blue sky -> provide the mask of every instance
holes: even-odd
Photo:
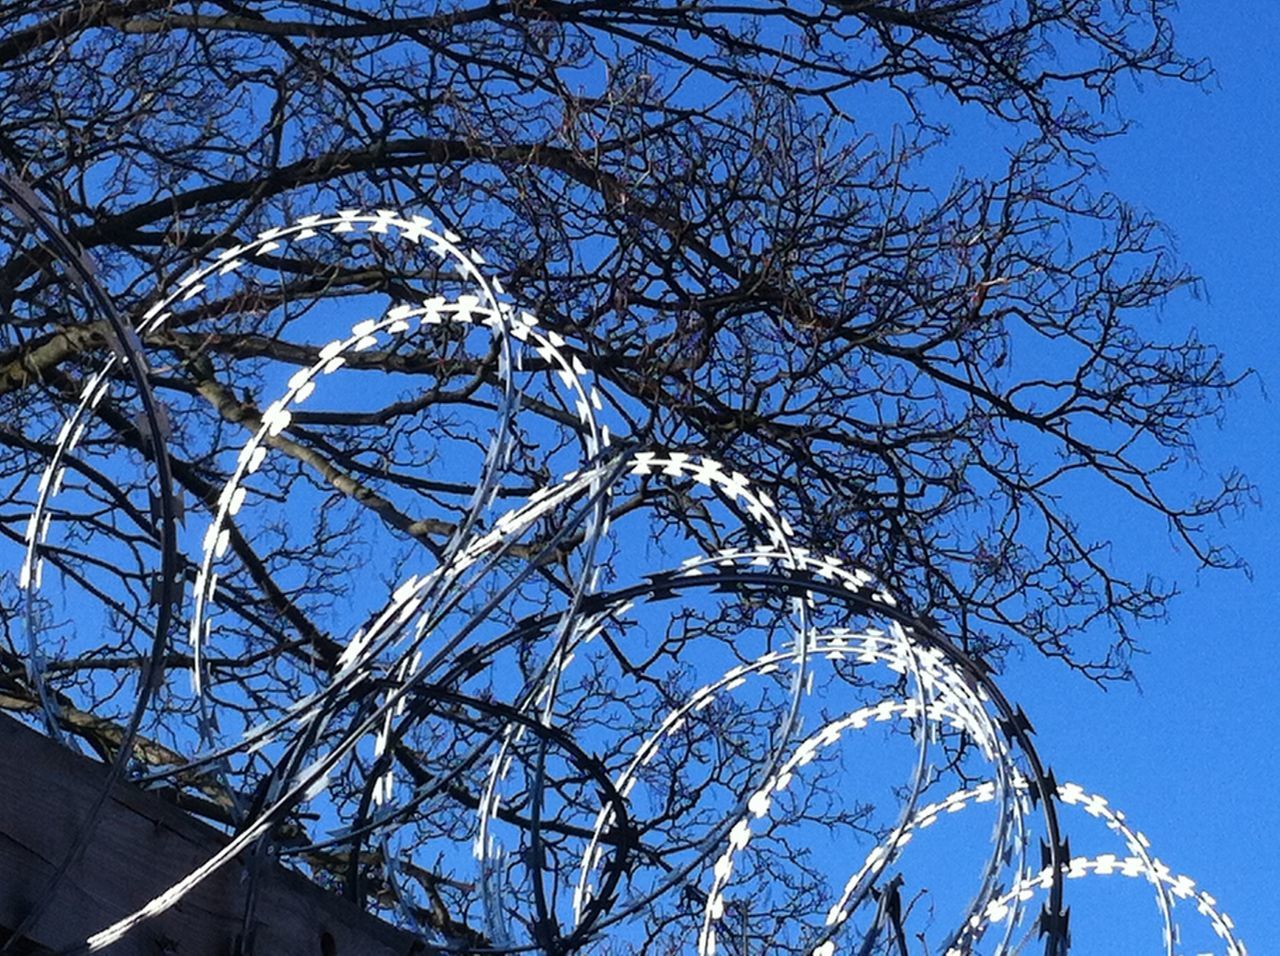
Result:
[[[1174,230],[1180,254],[1206,279],[1208,299],[1178,298],[1164,312],[1162,338],[1173,339],[1188,326],[1224,349],[1236,368],[1255,367],[1259,377],[1242,387],[1223,429],[1202,432],[1202,462],[1186,469],[1187,487],[1211,485],[1213,475],[1239,465],[1259,484],[1265,506],[1220,532],[1252,563],[1255,577],[1223,573],[1197,575],[1191,555],[1177,550],[1151,516],[1133,507],[1113,515],[1083,511],[1092,499],[1078,495],[1073,506],[1084,524],[1120,523],[1115,536],[1130,539],[1116,554],[1126,568],[1140,567],[1181,586],[1186,594],[1173,604],[1169,622],[1145,626],[1138,635],[1150,653],[1135,662],[1140,685],[1102,691],[1055,665],[1031,657],[1012,663],[1002,683],[1010,697],[1024,706],[1038,730],[1041,753],[1059,776],[1106,795],[1148,835],[1158,857],[1214,894],[1238,924],[1252,954],[1280,953],[1280,909],[1266,880],[1276,875],[1280,840],[1269,827],[1277,751],[1269,704],[1276,692],[1267,627],[1277,592],[1277,575],[1268,558],[1278,526],[1271,503],[1280,491],[1280,467],[1273,449],[1275,404],[1266,400],[1262,384],[1280,390],[1280,353],[1273,321],[1279,294],[1271,287],[1280,199],[1273,187],[1277,105],[1268,97],[1280,74],[1267,47],[1280,32],[1280,5],[1255,2],[1248,32],[1237,19],[1219,25],[1205,4],[1178,17],[1184,50],[1211,58],[1219,73],[1209,92],[1168,83],[1125,92],[1122,106],[1138,123],[1130,134],[1104,147],[1109,187],[1126,199],[1148,207]],[[1113,901],[1094,887],[1072,884],[1079,953],[1160,953],[1160,921],[1146,887],[1125,886]],[[1094,828],[1086,816],[1065,812],[1075,854],[1124,853],[1123,845]],[[1187,929],[1197,928],[1194,911],[1183,914]],[[1187,953],[1205,952],[1210,947],[1188,945]]]
[[[1127,96],[1125,111],[1138,122],[1131,133],[1103,149],[1110,188],[1151,210],[1173,228],[1179,252],[1206,281],[1207,299],[1172,302],[1162,320],[1177,330],[1190,325],[1224,350],[1235,369],[1256,368],[1258,378],[1242,387],[1223,427],[1201,432],[1202,468],[1211,476],[1238,464],[1258,485],[1264,505],[1221,531],[1252,565],[1253,579],[1227,573],[1196,574],[1190,557],[1155,535],[1137,513],[1115,516],[1122,523],[1131,520],[1152,572],[1178,582],[1185,594],[1173,604],[1169,623],[1148,625],[1138,633],[1150,654],[1135,661],[1140,686],[1098,691],[1056,668],[1030,659],[1011,666],[1005,685],[1011,696],[1023,701],[1039,733],[1041,750],[1058,773],[1105,794],[1148,834],[1157,855],[1213,893],[1233,917],[1251,953],[1280,953],[1280,907],[1274,890],[1280,841],[1271,819],[1280,807],[1275,791],[1280,765],[1274,706],[1279,692],[1272,630],[1280,584],[1274,553],[1280,533],[1280,459],[1276,421],[1280,368],[1278,265],[1280,251],[1280,103],[1275,92],[1280,86],[1280,4],[1257,0],[1225,10],[1217,4],[1187,4],[1175,19],[1185,52],[1210,57],[1218,73],[1208,92],[1159,83]],[[1150,918],[1150,952],[1159,952],[1159,925],[1153,905],[1134,919]],[[1112,852],[1114,847],[1072,842],[1075,853]]]
[[[1219,73],[1208,92],[1167,83],[1125,93],[1124,110],[1138,122],[1133,132],[1103,148],[1110,187],[1123,197],[1147,207],[1172,227],[1181,254],[1206,280],[1208,299],[1179,298],[1165,310],[1166,338],[1191,325],[1224,350],[1236,369],[1254,367],[1258,377],[1242,387],[1223,429],[1202,432],[1202,467],[1210,476],[1239,465],[1259,485],[1264,505],[1220,532],[1252,565],[1254,577],[1223,573],[1196,575],[1193,561],[1134,508],[1114,516],[1082,513],[1081,520],[1120,522],[1117,537],[1134,536],[1121,555],[1127,566],[1146,559],[1150,572],[1179,583],[1186,594],[1173,604],[1168,623],[1147,625],[1138,635],[1151,653],[1134,662],[1140,684],[1102,691],[1058,666],[1028,656],[1011,664],[1003,685],[1011,698],[1023,704],[1038,730],[1041,751],[1061,781],[1072,780],[1109,797],[1150,837],[1156,855],[1212,892],[1235,920],[1252,954],[1280,953],[1280,906],[1269,883],[1280,875],[1280,841],[1269,817],[1280,805],[1273,792],[1279,754],[1272,705],[1278,691],[1269,630],[1280,581],[1270,555],[1280,531],[1275,503],[1280,500],[1280,459],[1275,450],[1277,405],[1264,394],[1280,390],[1280,338],[1274,320],[1280,300],[1275,284],[1280,193],[1276,188],[1280,109],[1273,92],[1279,85],[1280,2],[1253,0],[1246,16],[1223,18],[1213,4],[1190,5],[1176,18],[1186,52],[1210,57]],[[1109,952],[1159,952],[1159,919],[1150,899],[1131,892],[1104,916],[1086,916],[1097,899],[1087,890],[1075,896],[1077,919],[1115,933]],[[1078,816],[1068,816],[1074,853],[1124,852]],[[1100,951],[1080,938],[1075,951],[1092,955]],[[1187,467],[1188,488],[1200,478],[1195,465]],[[1122,914],[1124,926],[1108,926],[1108,917]]]

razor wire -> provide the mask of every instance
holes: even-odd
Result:
[[[217,854],[133,913],[96,933],[68,953],[98,952],[165,910],[238,855],[277,843],[280,824],[326,794],[336,774],[359,772],[359,800],[337,829],[273,846],[283,859],[341,849],[347,895],[366,904],[368,846],[404,922],[438,953],[458,951],[458,943],[419,921],[395,846],[397,836],[447,803],[464,773],[480,781],[471,846],[457,848],[476,865],[485,936],[463,948],[474,953],[580,953],[617,938],[659,901],[693,893],[703,914],[687,948],[704,956],[735,951],[724,929],[736,873],[784,792],[801,785],[806,768],[859,730],[906,723],[917,744],[904,796],[892,825],[848,879],[800,951],[815,956],[868,952],[900,930],[886,917],[890,870],[916,836],[963,808],[988,804],[996,815],[989,851],[963,913],[942,942],[946,954],[1017,953],[1041,938],[1046,956],[1064,955],[1071,945],[1067,885],[1078,878],[1117,875],[1143,879],[1153,887],[1163,953],[1176,953],[1178,904],[1190,901],[1232,956],[1247,952],[1217,901],[1151,854],[1147,839],[1099,796],[1056,781],[1035,748],[1029,719],[1001,693],[989,668],[907,609],[866,571],[804,547],[778,503],[746,475],[691,449],[647,447],[611,431],[603,416],[609,396],[592,374],[590,356],[515,304],[461,237],[427,217],[382,210],[310,215],[237,244],[182,277],[131,324],[118,314],[83,253],[65,238],[32,190],[0,176],[10,206],[110,328],[111,354],[85,381],[40,474],[17,580],[26,602],[27,673],[49,735],[63,739],[59,699],[48,691],[46,650],[35,607],[56,525],[54,505],[85,434],[125,375],[142,404],[158,570],[150,657],[111,774],[46,894],[47,901],[93,832],[101,807],[124,770],[181,616],[198,719],[188,758],[131,775],[140,786],[172,785],[203,772],[228,785],[232,760],[269,754],[270,767],[250,796],[234,799],[235,833]],[[365,625],[352,632],[323,684],[238,734],[222,734],[208,653],[218,642],[223,576],[242,548],[252,478],[289,435],[296,412],[357,353],[410,341],[439,330],[488,335],[496,361],[496,402],[488,445],[463,513],[430,568],[401,580]],[[325,344],[263,410],[209,510],[198,559],[184,562],[176,542],[179,513],[166,446],[170,429],[147,363],[146,342],[162,333],[183,303],[197,302],[209,286],[274,253],[296,252],[317,238],[373,237],[422,249],[469,291],[397,304]],[[784,646],[750,654],[671,706],[613,773],[590,744],[575,738],[558,704],[576,659],[604,635],[625,631],[628,612],[689,604],[708,594],[781,602],[789,636]],[[644,843],[632,796],[690,721],[757,685],[781,694],[764,750],[744,773],[747,783],[646,887],[633,873],[660,854]],[[600,574],[618,503],[643,483],[650,494],[676,496],[694,487],[737,523],[745,545],[702,554],[619,584]],[[577,467],[498,510],[534,363],[549,376],[577,436]],[[546,767],[558,759],[591,782],[594,804],[577,803],[585,845],[568,884],[547,859],[549,789],[568,802]],[[846,709],[811,733],[803,729],[817,673],[846,663],[881,670],[901,695]],[[970,741],[988,767],[986,781],[934,801],[932,748],[944,730]],[[498,613],[554,561],[563,569],[559,607],[544,609],[492,634]],[[1126,855],[1071,856],[1060,809],[1081,809],[1119,837]],[[515,648],[548,647],[504,701],[464,689]],[[408,741],[431,721],[453,722],[470,744],[441,770],[426,770]],[[522,792],[523,816],[503,807],[509,792]],[[816,620],[832,614],[861,625],[828,627]],[[251,877],[244,907],[248,926],[256,899]],[[514,824],[520,845],[508,848],[502,834]],[[512,891],[511,871],[520,870],[524,897]],[[37,907],[19,930],[40,919]]]

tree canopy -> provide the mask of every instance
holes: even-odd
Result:
[[[1146,574],[1115,528],[1089,520],[1101,508],[1162,523],[1198,566],[1239,564],[1210,531],[1252,491],[1237,473],[1187,489],[1197,426],[1218,416],[1236,380],[1215,348],[1158,322],[1161,306],[1194,281],[1156,219],[1105,190],[1095,150],[1126,127],[1118,102],[1147,77],[1202,83],[1209,68],[1175,47],[1168,0],[939,0],[859,2],[400,2],[396,3],[98,1],[7,4],[0,33],[0,158],[47,200],[64,235],[97,261],[101,279],[151,355],[151,386],[167,421],[170,466],[186,512],[213,515],[247,436],[270,425],[263,485],[248,496],[273,511],[228,527],[235,568],[220,579],[226,615],[204,665],[219,708],[248,727],[342,670],[342,643],[411,569],[445,559],[467,524],[495,412],[506,408],[503,348],[475,329],[442,322],[426,338],[392,337],[346,356],[336,394],[281,421],[271,401],[299,370],[323,364],[334,324],[467,291],[438,248],[404,248],[378,229],[255,251],[253,261],[174,301],[162,326],[146,322],[180,276],[304,215],[384,208],[424,214],[462,232],[513,303],[599,380],[615,433],[639,444],[700,450],[766,492],[806,547],[867,570],[908,609],[981,660],[1031,646],[1100,681],[1128,677],[1135,623],[1163,615],[1174,589]],[[43,557],[71,598],[27,600],[15,575],[6,581],[0,707],[38,710],[22,626],[42,633],[43,678],[64,728],[110,759],[132,706],[154,609],[156,544],[143,459],[152,449],[120,367],[111,380],[124,396],[96,408]],[[56,267],[57,252],[13,215],[0,221],[0,441],[7,507],[0,531],[18,549],[59,424],[119,342]],[[672,661],[696,634],[731,647],[736,628],[779,629],[763,601],[681,611],[612,705],[589,711],[603,684],[594,670],[566,690],[592,731],[655,721],[685,678]],[[554,394],[555,357],[538,353],[503,481],[483,490],[512,501],[546,485],[578,455],[573,401]],[[659,551],[682,539],[709,553],[744,543],[731,514],[653,480],[612,501],[610,518]],[[511,627],[573,590],[573,547],[548,523],[506,556],[539,564],[516,604],[490,611]],[[175,766],[209,731],[207,711],[167,682],[154,697],[134,762]],[[423,853],[414,863],[437,931],[474,944],[478,890]],[[186,781],[186,804],[227,825],[267,774],[253,764]],[[708,791],[742,784],[722,752],[702,783],[687,780],[648,825],[678,843]],[[747,749],[771,703],[686,740],[687,754],[730,740]],[[459,787],[453,807],[418,833],[423,848],[463,833],[476,793]],[[824,804],[820,787],[800,813],[828,827],[875,830],[864,808]],[[408,749],[444,748],[416,768],[461,759],[471,737],[448,737],[425,717]],[[310,865],[350,891],[359,864],[311,846]],[[183,580],[197,580],[204,520],[182,542]],[[769,917],[779,924],[812,901],[802,880]],[[600,558],[612,581],[631,571],[620,544]],[[180,675],[193,659],[176,639],[162,666]],[[534,669],[523,644],[513,650],[513,673]],[[347,801],[367,800],[351,767]]]

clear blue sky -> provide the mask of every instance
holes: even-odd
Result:
[[[1116,517],[1084,514],[1080,517],[1133,523],[1134,542],[1120,555],[1128,565],[1146,559],[1151,572],[1180,583],[1185,593],[1172,607],[1169,623],[1148,625],[1139,634],[1150,654],[1134,662],[1141,687],[1115,687],[1105,693],[1058,666],[1031,658],[1012,663],[1003,684],[1010,698],[1023,704],[1038,731],[1040,750],[1058,776],[1106,795],[1150,837],[1155,854],[1214,894],[1234,919],[1251,954],[1280,954],[1280,903],[1272,886],[1280,879],[1280,838],[1271,820],[1280,807],[1275,788],[1280,769],[1275,702],[1279,692],[1270,627],[1280,594],[1280,574],[1271,556],[1280,537],[1280,464],[1275,417],[1280,407],[1280,293],[1276,286],[1280,236],[1280,0],[1255,0],[1230,6],[1190,2],[1176,19],[1184,51],[1210,57],[1218,73],[1208,92],[1167,82],[1125,93],[1124,108],[1137,127],[1103,150],[1113,191],[1152,210],[1174,230],[1180,253],[1206,280],[1208,299],[1180,298],[1165,310],[1166,338],[1191,325],[1224,350],[1236,369],[1254,367],[1259,377],[1242,387],[1223,429],[1201,433],[1202,464],[1210,476],[1238,465],[1256,481],[1264,506],[1220,532],[1251,563],[1255,577],[1218,573],[1197,576],[1194,563],[1135,510]],[[1149,893],[1125,893],[1122,925],[1101,925],[1111,945],[1091,946],[1082,935],[1094,895],[1077,893],[1078,954],[1160,953],[1160,923]],[[1098,834],[1085,816],[1067,816],[1075,854],[1124,853],[1123,846]]]
[[[1189,558],[1146,527],[1137,529],[1152,571],[1180,583],[1185,595],[1173,604],[1170,622],[1146,626],[1140,636],[1151,653],[1135,662],[1141,687],[1096,691],[1056,668],[1030,661],[1013,666],[1005,686],[1023,700],[1040,736],[1041,748],[1061,779],[1074,779],[1107,795],[1146,831],[1158,856],[1214,894],[1233,917],[1251,954],[1280,953],[1280,905],[1274,885],[1280,877],[1280,839],[1275,824],[1280,756],[1276,716],[1278,693],[1274,625],[1280,591],[1276,552],[1280,531],[1280,456],[1276,418],[1280,405],[1280,293],[1277,289],[1280,229],[1280,3],[1257,0],[1228,6],[1189,2],[1175,19],[1185,52],[1209,56],[1218,74],[1209,92],[1156,84],[1126,98],[1126,113],[1138,120],[1135,130],[1103,151],[1113,191],[1150,209],[1172,227],[1182,256],[1207,280],[1207,301],[1185,298],[1170,305],[1163,320],[1176,329],[1191,326],[1224,349],[1235,368],[1256,368],[1260,380],[1242,387],[1223,429],[1202,432],[1203,468],[1212,475],[1238,464],[1257,482],[1264,506],[1222,529],[1252,566],[1254,579],[1219,572],[1197,576]],[[1159,952],[1159,925],[1153,907],[1133,914],[1137,922],[1150,918],[1151,943],[1142,952]],[[1074,853],[1112,852],[1117,848],[1072,841]],[[1046,680],[1063,691],[1052,698],[1043,695]]]

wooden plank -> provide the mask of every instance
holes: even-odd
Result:
[[[228,842],[225,835],[152,794],[118,783],[104,809],[92,842],[61,884],[52,906],[26,938],[28,953],[69,948],[132,912],[197,867]],[[0,927],[14,928],[26,914],[62,858],[106,777],[106,767],[56,744],[12,718],[0,714]],[[432,951],[413,936],[373,917],[293,871],[272,863],[260,877],[253,951],[264,956],[408,956]],[[232,956],[243,918],[244,868],[234,860],[199,885],[175,907],[135,928],[119,942],[103,950],[111,956]]]

